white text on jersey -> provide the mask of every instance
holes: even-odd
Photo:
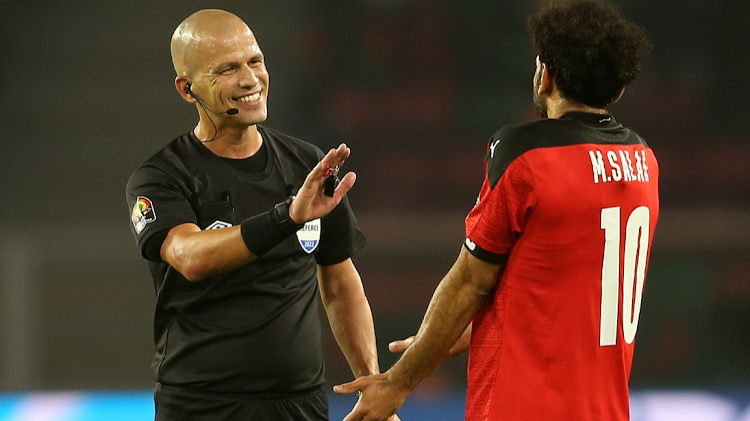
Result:
[[[611,150],[606,152],[606,163],[601,150],[593,150],[588,152],[592,163],[594,183],[617,181],[622,181],[627,182],[632,181],[649,182],[648,168],[646,161],[646,151],[642,149],[640,150],[628,150],[622,149],[617,151]],[[632,154],[634,159],[630,159]]]

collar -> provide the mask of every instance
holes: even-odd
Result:
[[[572,121],[598,129],[621,129],[622,125],[616,121],[614,117],[610,114],[598,114],[574,111],[575,112],[569,112],[560,117],[560,120]]]

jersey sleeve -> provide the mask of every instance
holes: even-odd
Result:
[[[172,227],[185,223],[197,223],[196,215],[187,198],[172,177],[157,167],[147,164],[135,171],[128,182],[126,190],[126,198],[131,214],[131,221],[130,228],[143,257],[152,261],[161,261],[160,250],[163,242]]]
[[[366,244],[366,239],[360,228],[355,216],[350,206],[347,196],[344,196],[338,206],[330,213],[321,219],[321,236],[319,249],[315,254],[316,262],[321,265],[331,265],[339,263],[351,257]]]
[[[524,156],[514,157],[507,156],[508,148],[498,148],[500,140],[491,140],[485,164],[485,177],[477,203],[466,218],[465,225],[465,246],[470,253],[481,260],[498,264],[505,263],[510,250],[523,233],[526,222],[535,204],[534,183],[533,174]]]

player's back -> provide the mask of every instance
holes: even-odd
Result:
[[[658,195],[658,167],[652,151],[638,135],[615,122],[610,116],[576,113],[563,118],[505,127],[493,140],[487,162],[487,177],[479,203],[467,220],[467,238],[496,255],[506,254],[508,259],[496,292],[474,321],[467,404],[467,420],[528,420],[627,421],[629,417],[627,388],[650,245],[659,210]]]

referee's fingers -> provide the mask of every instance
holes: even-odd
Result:
[[[349,157],[351,153],[351,149],[344,143],[343,143],[341,144],[340,144],[337,150],[337,157],[339,161],[336,163],[340,166],[343,165],[344,161]]]
[[[324,171],[328,168],[333,167],[337,164],[333,163],[338,160],[336,158],[337,153],[337,149],[331,148],[321,160],[317,167],[315,168],[316,170],[320,169],[320,170]]]
[[[342,178],[334,193],[334,197],[339,200],[352,188],[355,183],[356,179],[356,173],[352,172],[349,172]]]
[[[337,148],[331,148],[322,160],[321,160],[325,167],[333,168],[337,166],[342,166],[345,160],[350,156],[351,152],[350,148],[347,147],[345,143],[341,143]]]

